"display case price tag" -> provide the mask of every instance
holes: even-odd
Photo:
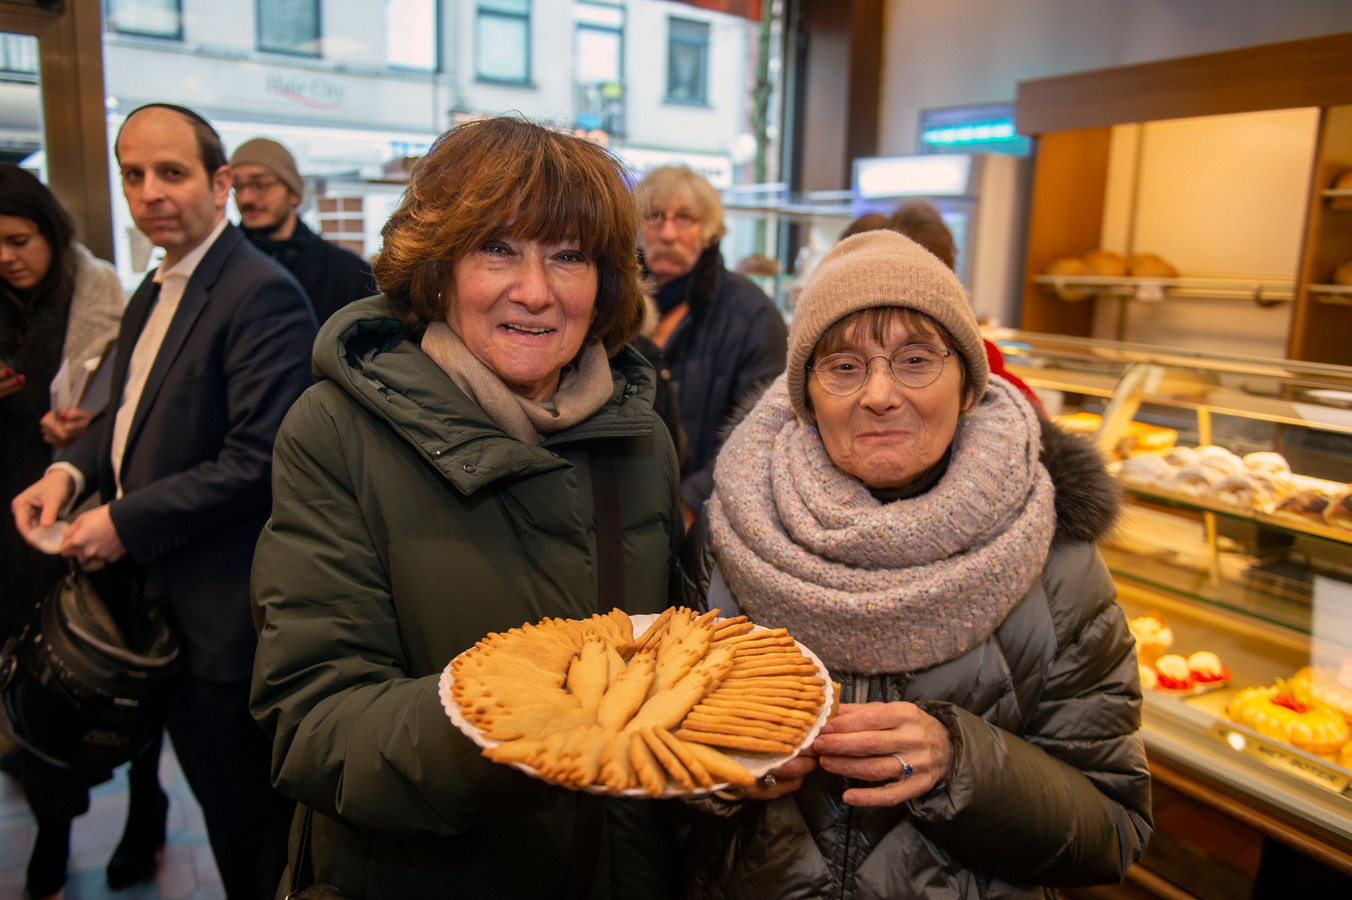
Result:
[[[1352,775],[1338,767],[1313,761],[1292,752],[1290,748],[1261,739],[1233,728],[1223,722],[1216,722],[1206,731],[1209,737],[1251,757],[1259,759],[1292,775],[1332,791],[1342,793],[1352,782]]]

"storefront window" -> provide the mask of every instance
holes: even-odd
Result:
[[[391,67],[430,71],[439,70],[439,24],[435,0],[385,0],[386,20],[386,58]]]
[[[672,17],[669,21],[667,100],[688,103],[705,103],[707,94],[707,63],[709,51],[709,24]]]
[[[132,34],[178,39],[182,37],[181,18],[181,0],[106,0],[105,6],[106,26],[109,31]]]
[[[475,53],[477,78],[484,80],[526,84],[530,79],[530,0],[480,0],[477,7]]]
[[[30,35],[0,33],[0,71],[7,75],[36,75],[38,71],[38,48],[36,38]]]
[[[0,32],[0,162],[25,166],[42,176],[42,137],[41,128],[38,41],[31,35]]]
[[[318,0],[256,0],[258,50],[298,55],[320,56],[320,13]]]

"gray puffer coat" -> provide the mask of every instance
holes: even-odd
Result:
[[[1148,772],[1139,726],[1141,698],[1134,646],[1108,570],[1092,542],[1112,528],[1119,497],[1098,453],[1086,443],[1044,422],[1043,460],[1056,486],[1057,534],[1040,580],[987,641],[956,658],[912,674],[865,677],[837,671],[843,702],[910,701],[947,725],[955,752],[949,778],[920,798],[892,808],[852,808],[841,802],[845,779],[818,769],[811,773],[800,790],[772,802],[725,806],[694,830],[688,850],[692,875],[687,896],[731,900],[826,898],[833,900],[907,900],[911,898],[1050,898],[1055,887],[1119,882],[1143,852],[1152,832]],[[684,568],[686,600],[728,608],[706,541],[692,531]]]
[[[619,495],[626,611],[655,613],[667,605],[670,561],[684,530],[674,446],[652,411],[655,372],[629,347],[611,360],[613,394],[593,416],[532,446],[507,435],[409,339],[378,296],[345,306],[328,321],[315,343],[314,366],[320,380],[291,408],[275,444],[273,514],[258,543],[253,574],[253,607],[259,631],[251,710],[274,742],[272,779],[280,791],[314,809],[312,855],[315,879],[364,900],[464,897],[548,900],[590,882],[590,897],[663,898],[679,892],[681,870],[671,821],[657,801],[604,801],[599,835],[571,884],[568,876],[582,797],[484,759],[475,745],[451,724],[439,698],[439,677],[448,661],[486,635],[549,616],[584,618],[598,611],[598,556],[591,484],[599,457],[608,457]]]

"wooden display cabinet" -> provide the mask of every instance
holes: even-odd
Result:
[[[1156,833],[1147,854],[1122,886],[1064,893],[1072,897],[1245,899],[1288,896],[1281,890],[1302,881],[1316,888],[1309,896],[1352,896],[1352,768],[1272,739],[1228,719],[1228,704],[1243,688],[1269,686],[1308,665],[1352,671],[1352,530],[1328,522],[1286,517],[1271,504],[1240,506],[1214,495],[1181,493],[1164,482],[1145,484],[1118,477],[1127,501],[1121,526],[1100,544],[1127,616],[1154,614],[1170,625],[1174,638],[1170,653],[1212,651],[1229,670],[1231,681],[1184,694],[1145,689],[1142,731],[1152,771]],[[1281,452],[1298,478],[1294,487],[1318,487],[1336,496],[1352,475],[1352,368],[1284,360],[1259,360],[1020,331],[991,333],[1011,371],[1042,394],[1050,412],[1092,412],[1101,418],[1095,437],[1108,452],[1117,451],[1131,421],[1175,430],[1179,447],[1220,446],[1237,455]]]
[[[1352,258],[1352,211],[1326,192],[1340,171],[1352,167],[1352,33],[1022,82],[1018,86],[1015,121],[1019,132],[1037,139],[1020,324],[1027,331],[1089,337],[1092,333],[1094,304],[1069,302],[1041,276],[1053,258],[1078,255],[1101,246],[1112,127],[1173,119],[1313,107],[1320,115],[1298,264],[1288,284],[1256,284],[1242,279],[1231,284],[1185,279],[1164,282],[1159,289],[1249,295],[1260,304],[1288,304],[1291,310],[1286,355],[1292,359],[1348,365],[1352,360],[1352,291],[1329,285],[1333,268]],[[1109,284],[1106,279],[1087,279],[1078,285],[1096,293],[1128,293],[1140,286],[1125,278]]]

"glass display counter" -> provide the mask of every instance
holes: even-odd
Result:
[[[1352,538],[1352,368],[1277,360],[1257,360],[1052,335],[1002,331],[988,335],[1004,352],[1008,369],[1038,391],[1049,414],[1068,427],[1094,435],[1127,497],[1121,526],[1101,547],[1129,618],[1149,623],[1159,640],[1138,636],[1145,693],[1143,732],[1157,782],[1178,787],[1341,873],[1352,873]]]

